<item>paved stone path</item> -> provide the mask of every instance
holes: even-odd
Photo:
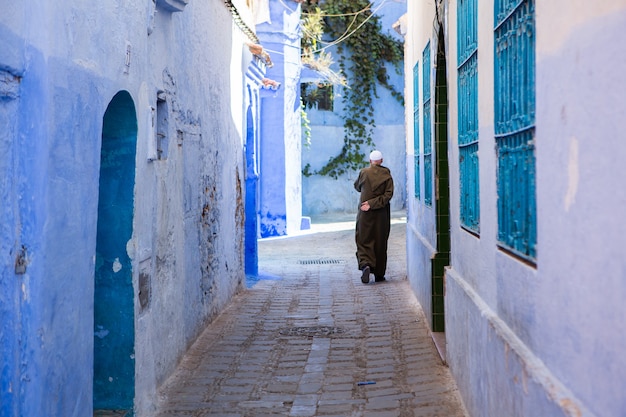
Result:
[[[327,416],[402,417],[417,416],[466,417],[465,412],[449,370],[442,362],[429,335],[422,310],[411,292],[405,273],[405,224],[401,219],[394,222],[390,240],[388,282],[362,284],[356,265],[352,222],[321,226],[316,233],[282,239],[264,240],[259,244],[260,270],[279,279],[261,281],[235,298],[228,308],[206,329],[184,358],[178,370],[165,385],[159,406],[159,417],[190,416],[198,417]]]

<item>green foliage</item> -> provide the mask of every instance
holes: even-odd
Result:
[[[344,143],[340,154],[330,159],[326,165],[315,173],[336,178],[350,170],[356,170],[367,164],[366,153],[376,146],[373,141],[373,130],[376,126],[373,108],[373,99],[378,98],[377,87],[379,85],[389,90],[394,98],[404,105],[402,93],[396,90],[389,82],[387,63],[391,64],[400,74],[403,57],[402,43],[391,36],[383,33],[379,16],[372,13],[372,4],[367,0],[326,0],[319,4],[314,0],[303,3],[304,16],[309,16],[310,11],[320,12],[324,22],[324,32],[337,47],[338,63],[341,73],[347,77],[347,86],[342,93],[344,132]],[[303,45],[311,45],[311,41],[303,39]],[[322,37],[315,40],[315,45],[320,45]],[[311,170],[308,166],[306,170],[310,176]],[[308,48],[309,55],[315,51]]]
[[[319,73],[326,83],[341,85],[346,85],[346,78],[332,70],[333,59],[330,53],[325,51],[322,40],[325,28],[324,21],[324,12],[318,7],[309,6],[301,21],[302,34],[301,45],[301,58],[303,65],[307,66]]]

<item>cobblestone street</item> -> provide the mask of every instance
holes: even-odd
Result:
[[[341,416],[394,417],[423,416],[462,417],[466,415],[448,368],[442,362],[427,329],[426,320],[406,280],[405,243],[405,218],[394,216],[389,248],[389,263],[386,282],[362,285],[355,261],[353,221],[313,223],[311,232],[295,237],[262,240],[259,244],[259,270],[266,277],[236,297],[230,305],[203,333],[184,358],[177,371],[166,383],[159,401],[159,417],[192,416],[250,417],[255,416]]]

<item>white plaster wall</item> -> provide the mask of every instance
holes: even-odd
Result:
[[[137,337],[136,412],[138,416],[151,416],[154,412],[156,391],[173,370],[182,355],[205,325],[215,317],[242,286],[243,278],[243,154],[243,108],[244,68],[251,57],[243,43],[247,40],[233,23],[230,14],[222,4],[190,3],[182,13],[157,15],[155,29],[149,39],[150,66],[155,69],[153,83],[147,87],[148,107],[155,105],[155,91],[173,89],[169,104],[180,112],[175,128],[184,129],[182,146],[170,141],[169,160],[149,162],[138,157],[138,173],[143,165],[143,187],[138,184],[138,189],[151,191],[146,195],[138,192],[136,200],[145,209],[135,217],[144,243],[140,249],[150,256],[147,261],[153,273],[151,306],[145,312],[138,312]],[[175,84],[168,86],[162,73],[167,68]]]
[[[621,415],[626,413],[626,358],[623,353],[626,346],[626,309],[623,302],[626,291],[626,259],[623,254],[626,243],[626,225],[621,221],[626,205],[626,190],[619,179],[626,177],[626,146],[624,142],[626,127],[626,77],[626,1],[618,0],[592,4],[576,1],[543,2],[537,6],[537,194],[542,210],[538,218],[538,269],[536,320],[533,324],[533,340],[543,340],[536,348],[537,353],[558,378],[568,385],[579,399],[596,415]]]
[[[302,195],[301,148],[302,138],[301,119],[299,103],[300,46],[300,38],[298,32],[300,13],[293,13],[287,21],[287,33],[291,35],[290,43],[284,50],[285,85],[282,87],[285,95],[284,123],[285,161],[285,188],[287,235],[291,235],[300,231],[302,216]]]
[[[536,268],[497,250],[496,166],[493,131],[493,1],[479,2],[479,39],[478,43],[481,227],[479,238],[460,229],[456,93],[456,1],[450,1],[448,54],[450,111],[451,213],[452,265],[446,276],[446,329],[448,361],[471,415],[535,416],[540,415],[588,415],[609,416],[625,414],[626,364],[624,357],[626,312],[622,300],[626,292],[623,248],[626,243],[624,223],[619,220],[626,202],[626,191],[617,184],[623,175],[626,150],[623,141],[626,84],[624,80],[626,61],[623,44],[626,21],[626,2],[620,0],[595,4],[579,1],[536,1],[536,126],[538,253]]]
[[[422,76],[423,62],[422,55],[424,47],[433,36],[433,22],[435,17],[434,0],[423,2],[408,2],[407,9],[408,23],[408,30],[405,39],[405,120],[407,135],[405,150],[406,155],[407,235],[407,254],[411,254],[407,259],[407,277],[427,317],[431,317],[432,309],[431,258],[434,254],[436,245],[435,199],[431,207],[424,205],[424,187],[423,162],[421,162],[422,170],[420,177],[420,185],[421,195],[420,199],[415,198],[414,128],[413,111],[415,99],[414,95],[413,70],[415,64],[419,62],[419,78],[418,103],[420,115],[423,114],[422,101],[422,93],[423,89]],[[419,125],[422,149],[423,151],[423,124],[421,119]],[[431,64],[434,65],[435,61],[431,46]],[[434,103],[434,88],[430,88]],[[429,320],[429,327],[433,323]]]
[[[449,109],[449,125],[450,185],[451,265],[468,280],[484,301],[492,307],[496,306],[495,252],[497,231],[496,158],[494,147],[494,91],[493,87],[494,71],[494,63],[493,52],[494,48],[493,31],[478,30],[478,77],[479,159],[480,199],[480,229],[479,237],[461,228],[460,217],[460,194],[459,171],[458,128],[458,82],[457,71],[458,65],[457,52],[456,2],[450,2],[448,20],[448,41],[447,46]],[[493,28],[493,1],[483,1],[478,3],[478,28]]]

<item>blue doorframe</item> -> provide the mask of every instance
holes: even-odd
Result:
[[[134,297],[131,260],[127,253],[126,246],[132,235],[134,202],[135,165],[137,134],[137,121],[134,103],[128,92],[122,91],[114,96],[107,108],[103,120],[99,191],[95,274],[94,315],[94,385],[93,390],[94,410],[129,410],[128,415],[132,415],[135,391],[134,328]]]

